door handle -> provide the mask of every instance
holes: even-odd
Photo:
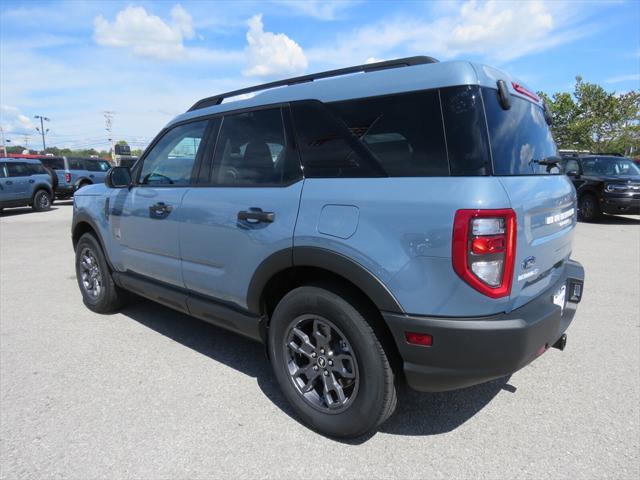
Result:
[[[164,219],[170,214],[172,210],[172,206],[168,205],[163,202],[159,202],[149,207],[149,214],[151,218],[160,219]]]
[[[35,184],[35,180],[31,179],[29,179],[29,183],[33,184],[34,182]]]
[[[11,181],[6,181],[5,184],[7,185],[11,185],[14,183]]]
[[[275,218],[275,212],[264,212],[261,208],[253,208],[253,207],[248,210],[243,211],[239,211],[237,215],[238,220],[245,221],[252,223],[272,223]]]
[[[90,178],[94,178],[94,175],[92,174],[89,175]]]

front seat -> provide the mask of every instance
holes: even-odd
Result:
[[[247,143],[242,162],[239,169],[240,173],[239,177],[243,183],[272,183],[274,180],[274,165],[270,150],[268,146],[265,142],[256,141]]]

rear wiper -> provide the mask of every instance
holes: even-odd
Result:
[[[555,156],[550,156],[542,159],[533,159],[529,162],[530,164],[535,163],[541,165],[554,166],[558,164],[562,159],[561,157]]]

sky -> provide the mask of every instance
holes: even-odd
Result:
[[[456,1],[334,1],[330,0],[216,1],[20,1],[3,0],[0,4],[0,124],[10,145],[23,144],[27,134],[31,148],[42,148],[35,115],[48,116],[47,146],[108,149],[104,112],[113,112],[112,128],[114,140],[126,140],[134,148],[144,148],[167,122],[188,108],[200,98],[277,79],[363,63],[415,55],[427,55],[442,60],[469,60],[485,63],[510,72],[532,88],[547,92],[572,91],[576,75],[616,92],[640,90],[640,1]]]

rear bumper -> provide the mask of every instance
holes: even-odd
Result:
[[[609,214],[640,215],[640,198],[624,197],[617,197],[605,195],[601,204],[602,211]]]
[[[77,188],[73,185],[62,185],[58,184],[55,191],[56,197],[63,198],[70,197],[75,193],[76,189]]]
[[[555,284],[534,300],[510,313],[478,318],[440,318],[413,316],[391,313],[382,313],[392,332],[404,363],[404,373],[409,386],[418,391],[443,391],[461,388],[481,383],[513,373],[531,362],[558,340],[568,327],[574,317],[578,302],[570,300],[572,285],[584,283],[584,270],[578,262],[569,261],[562,276]],[[406,342],[405,335],[406,331],[430,334],[433,338],[433,345],[429,347],[413,345]],[[563,286],[567,285],[566,302],[564,311],[552,301],[553,294]]]

